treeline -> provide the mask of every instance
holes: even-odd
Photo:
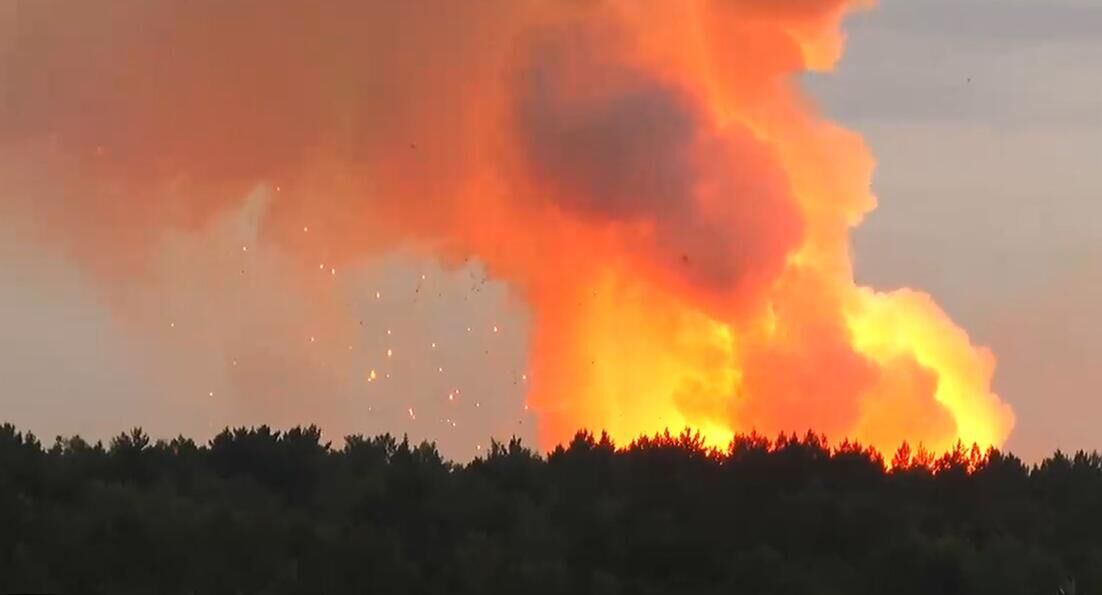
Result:
[[[414,444],[388,436],[351,436],[334,449],[314,426],[278,432],[265,428],[226,430],[205,445],[185,438],[154,442],[139,429],[120,435],[105,446],[73,437],[44,447],[34,436],[0,425],[0,592],[143,593],[601,594],[793,594],[884,595],[1102,593],[1102,459],[1097,454],[1055,455],[1033,467],[1001,452],[961,448],[939,457],[902,448],[887,467],[876,453],[848,443],[831,449],[820,436],[738,437],[727,451],[710,450],[693,434],[642,439],[620,450],[607,439],[581,433],[569,444],[542,457],[515,441],[494,445],[484,457],[461,466],[443,459],[432,444]]]

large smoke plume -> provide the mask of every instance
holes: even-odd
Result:
[[[256,234],[310,268],[323,253],[326,266],[343,267],[396,247],[411,247],[451,265],[475,258],[526,302],[532,313],[530,394],[543,443],[554,443],[582,426],[609,430],[618,438],[691,424],[719,443],[737,431],[817,430],[890,448],[905,439],[941,448],[959,439],[999,445],[1010,431],[1013,416],[989,389],[994,363],[923,294],[907,290],[885,295],[853,285],[847,233],[875,203],[868,191],[873,163],[859,138],[820,120],[797,89],[800,72],[831,67],[841,52],[840,20],[860,2],[845,0],[703,0],[661,3],[490,0],[483,2],[104,0],[94,3],[6,0],[0,16],[0,202],[106,283],[143,278],[156,285],[149,254],[169,234],[204,226],[259,200]],[[314,310],[354,324],[354,317],[323,304],[325,296],[305,292]],[[114,297],[123,319],[131,314],[126,298]],[[271,296],[260,290],[250,297],[260,309]],[[290,353],[281,367],[300,371]],[[275,370],[252,370],[253,383]]]

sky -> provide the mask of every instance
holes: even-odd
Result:
[[[304,280],[288,272],[291,256],[257,239],[256,213],[280,188],[267,187],[205,227],[178,232],[158,249],[159,282],[129,284],[122,295],[108,294],[13,210],[0,203],[0,417],[44,436],[75,433],[100,438],[139,424],[157,436],[208,436],[225,425],[319,423],[329,436],[386,431],[437,440],[445,452],[459,458],[476,454],[492,436],[520,435],[532,443],[534,423],[524,404],[529,315],[522,301],[473,262],[448,270],[421,254],[404,250],[336,269],[320,261],[317,275]],[[1097,261],[1102,249],[1102,59],[1102,4],[1094,0],[884,0],[878,9],[849,18],[847,52],[837,72],[807,77],[806,86],[829,117],[863,134],[878,162],[873,187],[880,204],[852,237],[858,281],[878,288],[917,287],[931,293],[949,314],[999,358],[994,388],[1018,415],[1008,448],[1031,460],[1056,449],[1102,448],[1093,427],[1102,416],[1102,375],[1093,364],[1102,354],[1102,286]],[[359,331],[348,333],[327,322],[316,301],[290,290],[305,283],[362,316]],[[263,365],[270,383],[243,393],[238,368]],[[117,298],[147,305],[123,321],[110,301]],[[309,348],[326,341],[326,358],[316,358]],[[336,344],[349,351],[348,360],[332,358]]]
[[[837,72],[808,83],[829,116],[864,134],[878,162],[874,186],[880,204],[853,236],[858,280],[879,287],[912,286],[927,289],[978,343],[990,345],[999,359],[994,388],[1017,411],[1017,424],[1007,447],[1033,459],[1057,449],[1102,448],[1095,428],[1102,417],[1102,332],[1102,175],[1102,37],[1102,3],[1091,0],[885,0],[877,11],[856,15],[848,22],[848,53]]]

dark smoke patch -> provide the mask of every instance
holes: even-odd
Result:
[[[748,282],[767,280],[780,271],[785,255],[799,244],[802,217],[790,193],[785,175],[768,147],[737,124],[718,129],[703,112],[697,99],[681,88],[650,73],[615,60],[599,35],[587,30],[565,32],[557,30],[532,45],[517,81],[513,109],[520,143],[531,177],[548,189],[556,206],[598,224],[619,224],[646,229],[636,250],[687,283],[723,293],[743,292]]]
[[[626,220],[657,215],[684,217],[694,175],[688,154],[701,126],[690,102],[673,88],[623,67],[610,64],[589,64],[580,66],[593,72],[570,72],[578,61],[577,50],[571,51],[551,42],[533,52],[515,108],[525,150],[530,167],[541,179],[558,190],[558,202],[565,208],[595,217]],[[597,89],[579,89],[576,97],[568,95],[571,79],[582,76],[581,84],[603,81]]]

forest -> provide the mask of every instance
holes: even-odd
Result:
[[[48,445],[10,425],[0,426],[0,592],[209,594],[268,593],[491,594],[701,594],[802,595],[1073,594],[1102,593],[1102,458],[1096,453],[1056,454],[1033,466],[1000,451],[962,447],[939,456],[904,445],[888,459],[851,442],[832,446],[822,436],[738,436],[726,450],[709,449],[694,433],[665,434],[615,446],[607,437],[581,432],[569,443],[542,455],[514,440],[495,444],[483,456],[463,465],[448,461],[431,445],[388,436],[348,436],[336,447],[315,426],[279,431],[266,427],[227,429],[205,444],[184,438],[155,442],[139,428],[119,435],[106,445],[71,436]]]

